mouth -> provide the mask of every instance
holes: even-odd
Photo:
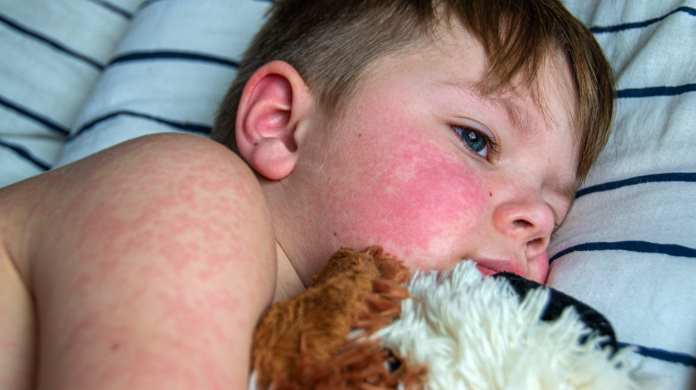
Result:
[[[476,266],[480,273],[485,276],[491,276],[499,272],[500,271],[495,270],[495,269],[484,266],[477,262],[476,261]]]
[[[488,276],[503,272],[509,272],[520,276],[525,277],[526,271],[522,265],[513,260],[491,259],[473,259],[478,269],[483,275]]]

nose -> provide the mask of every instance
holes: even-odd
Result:
[[[493,223],[497,231],[507,238],[513,241],[516,248],[523,250],[527,260],[532,260],[540,255],[545,254],[554,225],[554,216],[550,206],[541,200],[530,200],[528,201],[510,201],[499,204],[494,211],[493,218]]]

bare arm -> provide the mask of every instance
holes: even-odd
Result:
[[[258,183],[243,163],[220,145],[192,136],[155,136],[132,141],[43,177],[31,222],[33,234],[29,244],[29,282],[37,302],[39,342],[37,382],[39,389],[227,389],[245,387],[253,328],[262,310],[272,299],[276,272],[275,251],[270,218]]]

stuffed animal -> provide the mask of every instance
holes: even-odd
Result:
[[[630,349],[618,349],[613,330],[607,320],[594,310],[566,295],[511,274],[498,274],[492,277],[483,276],[471,261],[462,262],[449,272],[418,272],[413,275],[396,259],[376,246],[360,251],[342,249],[332,257],[307,290],[295,298],[272,305],[257,325],[253,339],[251,389],[620,389],[654,388],[654,383],[637,375],[636,357]]]

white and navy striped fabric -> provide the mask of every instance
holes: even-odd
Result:
[[[0,0],[0,123],[0,187],[45,171],[54,164],[85,100],[109,59],[115,45],[129,26],[132,13],[142,0],[124,0],[115,5],[99,0]]]
[[[622,342],[635,346],[644,357],[645,371],[666,378],[669,388],[691,388],[696,385],[696,134],[696,21],[696,0],[563,0],[570,10],[589,26],[604,49],[618,76],[617,113],[610,142],[581,190],[565,225],[554,236],[550,249],[552,257],[551,285],[594,306],[612,321]],[[156,132],[175,131],[206,134],[210,129],[217,106],[234,74],[240,54],[262,22],[270,0],[16,0],[0,0],[0,70],[0,186],[54,166],[63,141],[67,140],[57,164],[65,164],[129,138]]]
[[[87,103],[82,108],[76,126],[72,128],[58,165],[65,164],[112,145],[137,136],[161,132],[184,132],[206,135],[210,132],[216,111],[228,87],[236,73],[237,63],[246,47],[261,24],[270,2],[259,0],[146,0],[134,16],[132,24],[112,56]]]
[[[569,9],[591,28],[617,73],[616,114],[613,136],[579,193],[566,223],[555,235],[550,250],[552,257],[551,285],[586,302],[605,314],[614,325],[621,341],[635,347],[644,358],[645,372],[663,376],[668,382],[667,388],[682,389],[696,388],[696,1],[672,0],[637,0],[609,1],[565,0]]]

